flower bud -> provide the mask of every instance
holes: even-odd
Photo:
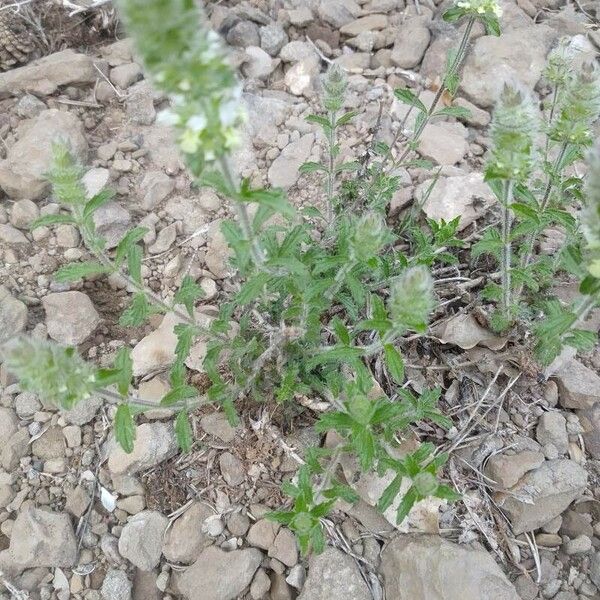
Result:
[[[346,75],[342,68],[334,62],[329,68],[323,80],[324,97],[323,102],[325,107],[328,111],[337,112],[342,108],[345,95],[348,84]]]
[[[37,339],[21,337],[10,341],[1,349],[6,368],[19,379],[21,389],[33,392],[63,408],[70,409],[78,402],[91,396],[95,388],[95,370],[80,357],[74,349],[63,347]]]
[[[416,266],[406,270],[398,280],[393,284],[388,304],[391,320],[398,329],[410,329],[420,332],[426,331],[429,315],[434,307],[433,280],[429,271],[423,266]]]
[[[600,114],[600,71],[594,62],[585,62],[576,75],[569,78],[564,91],[560,98],[559,110],[558,115],[549,133],[551,139],[564,143],[579,145],[586,145],[590,143],[592,134],[591,126],[598,118]]]
[[[494,112],[491,130],[493,145],[490,158],[486,168],[486,178],[491,179],[500,179],[524,181],[530,176],[534,165],[534,141],[537,130],[537,114],[534,106],[528,94],[518,86],[505,83]]]
[[[366,261],[378,255],[383,245],[390,240],[390,233],[381,216],[374,212],[369,212],[362,216],[355,222],[353,231],[350,242],[350,246],[351,256],[356,260],[362,262]]]
[[[428,472],[422,472],[417,474],[413,481],[413,483],[418,493],[422,496],[426,497],[434,494],[438,488],[438,482],[435,476]]]
[[[492,15],[498,18],[502,17],[502,9],[497,1],[498,0],[459,0],[455,2],[456,6],[463,9],[466,13],[475,16]]]

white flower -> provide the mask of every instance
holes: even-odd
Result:
[[[178,125],[180,121],[180,117],[174,112],[170,109],[164,109],[158,113],[157,118],[157,123],[168,126],[173,126]]]
[[[207,124],[207,120],[206,116],[202,114],[198,114],[188,119],[186,126],[190,129],[195,132],[201,132],[206,128]]]

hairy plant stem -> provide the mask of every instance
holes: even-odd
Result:
[[[315,490],[314,495],[315,501],[318,502],[320,497],[323,492],[329,485],[340,463],[343,450],[342,445],[337,445],[334,450],[329,463],[321,479],[319,484]]]
[[[245,238],[250,244],[250,250],[256,267],[260,269],[264,266],[265,259],[263,251],[252,229],[251,223],[246,204],[232,197],[230,199]],[[236,194],[238,187],[226,156],[219,156],[219,164],[224,177],[231,191],[232,195]]]
[[[199,398],[196,400],[189,400],[172,404],[168,406],[164,406],[158,403],[142,399],[137,396],[131,395],[124,397],[120,394],[112,391],[106,388],[99,388],[95,390],[96,394],[108,400],[120,402],[126,401],[130,405],[136,405],[147,408],[162,409],[166,408],[178,411],[184,409],[196,408],[209,402],[203,399]]]
[[[576,319],[570,329],[574,328],[581,323],[584,322],[587,316],[590,312],[600,301],[600,293],[585,296],[582,300],[575,312]]]
[[[329,115],[331,126],[328,133],[329,157],[329,161],[327,177],[327,198],[326,215],[327,223],[330,224],[334,216],[333,200],[335,188],[335,148],[337,141],[336,129],[337,111],[330,111]]]
[[[501,259],[501,285],[502,289],[501,304],[501,312],[507,323],[510,318],[512,298],[512,279],[511,275],[512,261],[512,243],[511,236],[512,212],[510,207],[513,198],[514,184],[513,180],[504,180],[503,187],[501,225],[502,254]]]

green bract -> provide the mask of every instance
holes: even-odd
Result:
[[[70,409],[78,402],[89,398],[93,393],[96,387],[95,369],[89,364],[85,362],[73,348],[66,348],[37,339],[21,337],[7,343],[2,350],[2,354],[6,367],[19,379],[22,390],[33,392],[65,409]]]
[[[406,270],[392,286],[389,301],[390,316],[394,325],[401,329],[409,329],[417,331],[425,331],[429,316],[434,307],[433,280],[430,273],[425,267],[418,266]]]
[[[589,170],[586,191],[586,206],[583,211],[581,219],[583,232],[589,253],[589,260],[588,271],[595,277],[600,279],[600,143],[597,143],[594,149],[589,155]]]
[[[129,32],[133,37],[140,56],[156,87],[167,93],[171,101],[171,107],[160,114],[161,121],[175,126],[179,132],[179,144],[194,174],[199,175],[204,165],[226,155],[237,145],[243,116],[241,105],[241,87],[228,60],[219,35],[208,29],[204,13],[194,0],[121,0],[121,11]]]

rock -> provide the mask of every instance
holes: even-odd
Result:
[[[250,521],[247,515],[240,512],[233,512],[229,517],[227,521],[227,528],[232,535],[237,536],[244,536],[247,532],[250,526]]]
[[[28,313],[27,306],[19,300],[13,297],[5,286],[0,285],[0,343],[7,340],[20,333],[25,329],[27,323]],[[0,439],[6,439],[3,435]]]
[[[177,227],[176,223],[172,223],[159,231],[156,241],[148,248],[149,254],[161,254],[167,251],[172,245],[175,242],[177,234]]]
[[[250,587],[250,595],[253,600],[262,600],[270,589],[271,585],[271,581],[265,570],[260,567],[256,572]]]
[[[94,168],[87,170],[82,179],[82,182],[86,190],[87,197],[91,199],[94,196],[102,191],[108,184],[110,177],[110,170],[103,168]]]
[[[328,547],[321,555],[314,555],[310,558],[308,577],[298,600],[371,600],[371,593],[366,585],[354,560],[348,555],[335,548]],[[416,600],[411,597],[410,600]]]
[[[149,571],[156,567],[160,561],[163,539],[170,520],[157,511],[144,511],[131,518],[124,527],[120,537],[118,546],[120,554],[141,570]]]
[[[290,24],[299,27],[305,27],[314,20],[314,17],[312,11],[309,7],[304,6],[300,6],[299,8],[288,11],[289,21],[290,19]]]
[[[517,535],[526,531],[532,531],[544,525],[559,515],[576,499],[584,492],[587,482],[587,471],[574,461],[560,459],[546,461],[538,468],[526,474],[517,485],[510,489],[510,495],[499,494],[497,500],[498,504],[508,516],[511,522],[513,533]]]
[[[270,55],[264,50],[257,46],[251,46],[245,49],[246,59],[243,65],[242,70],[244,77],[261,80],[266,80],[273,70],[273,61]]]
[[[91,501],[89,494],[83,486],[80,485],[68,491],[65,506],[65,510],[77,518],[81,518],[85,513]]]
[[[159,204],[171,194],[175,187],[175,181],[161,171],[147,171],[142,180],[140,186],[140,191],[142,195],[142,207],[146,210],[150,211],[155,209]]]
[[[274,544],[275,538],[280,527],[278,523],[264,519],[260,519],[251,526],[247,536],[247,540],[250,545],[266,550],[267,550]]]
[[[133,589],[133,600],[162,600],[163,596],[158,587],[157,576],[155,572],[148,572],[137,569],[135,571]]]
[[[25,93],[19,100],[15,106],[15,109],[18,115],[23,118],[34,118],[41,112],[47,109],[47,105],[35,96]]]
[[[6,407],[0,407],[0,439],[6,440],[16,433],[18,430],[19,420],[14,410]]]
[[[557,382],[559,390],[559,402],[562,407],[576,409],[585,409],[592,408],[596,402],[600,402],[600,375],[599,375],[575,359],[569,359],[554,373],[553,377]]]
[[[226,240],[221,230],[221,219],[217,219],[211,224],[208,234],[208,240],[205,261],[207,267],[214,276],[218,279],[223,279],[230,273],[231,269],[229,262],[232,253]]]
[[[30,392],[24,392],[17,395],[14,402],[15,410],[19,418],[24,420],[31,419],[37,411],[42,410],[42,405],[37,395]]]
[[[4,509],[11,503],[15,496],[15,493],[11,485],[7,484],[0,484],[0,509]]]
[[[58,138],[65,142],[79,161],[86,162],[88,147],[82,123],[71,113],[60,111],[56,109],[50,109],[42,112],[32,121],[31,125],[15,144],[9,148],[6,160],[0,163],[0,185],[9,196],[16,199],[25,198],[34,200],[42,197],[48,190],[50,186],[46,176],[52,162],[52,145]]]
[[[310,57],[301,60],[297,62],[289,68],[285,75],[284,81],[291,93],[297,96],[304,95],[312,89],[313,81],[319,72],[318,58]]]
[[[360,6],[353,0],[321,0],[318,9],[318,14],[321,20],[338,29],[352,22],[360,13]]]
[[[499,350],[506,345],[507,339],[498,336],[494,334],[489,330],[481,326],[475,317],[472,313],[461,314],[459,313],[437,326],[433,328],[433,332],[440,340],[443,344],[453,344],[458,346],[463,349],[471,349],[479,345],[495,350]]]
[[[109,249],[116,247],[118,243],[124,236],[130,227],[131,217],[128,211],[117,202],[108,202],[100,207],[93,213],[93,218],[97,233],[106,240],[106,248]]]
[[[298,141],[291,143],[283,149],[280,155],[272,164],[268,172],[268,177],[270,184],[274,187],[280,187],[284,189],[288,189],[296,183],[299,177],[299,168],[303,163],[307,161],[311,153],[315,137],[313,133],[304,134]]]
[[[39,216],[39,208],[35,203],[27,199],[22,199],[15,202],[12,208],[10,216],[10,223],[18,229],[28,230],[33,221]]]
[[[357,19],[341,27],[340,31],[343,35],[352,36],[352,37],[357,36],[364,32],[385,29],[388,25],[388,18],[383,14],[372,14]]]
[[[410,21],[401,27],[390,57],[391,62],[396,66],[405,69],[412,69],[420,64],[429,45],[431,38],[430,30],[419,21]]]
[[[595,585],[600,589],[600,552],[594,552],[590,562],[590,570],[589,574],[590,578]]]
[[[273,23],[268,25],[267,25],[260,28],[260,47],[272,57],[276,57],[285,44],[288,42],[288,36],[284,29],[278,23]]]
[[[287,583],[296,589],[301,590],[304,586],[306,579],[306,570],[302,564],[298,564],[291,568],[288,576],[286,579]]]
[[[203,522],[215,514],[206,504],[199,502],[194,502],[184,514],[175,520],[165,537],[162,552],[168,561],[188,565],[193,563],[203,549],[212,543],[210,537],[203,532]]]
[[[381,568],[385,581],[386,600],[480,600],[484,599],[503,600],[520,600],[515,589],[489,554],[484,549],[473,549],[444,540],[438,536],[428,535],[401,535],[394,538],[383,550]]]
[[[591,408],[577,411],[577,415],[583,430],[583,437],[585,444],[586,451],[595,459],[600,458],[600,402],[596,402]]]
[[[484,214],[485,210],[496,200],[488,185],[483,180],[483,175],[479,173],[469,173],[471,174],[440,178],[424,204],[423,209],[427,216],[438,221],[443,218],[448,222],[459,215],[460,219],[458,228],[460,232]],[[431,183],[430,179],[419,186],[416,193],[417,198],[424,197]]]
[[[592,520],[591,515],[579,513],[575,510],[569,510],[564,513],[560,527],[560,534],[567,536],[572,539],[582,535],[589,537],[594,536],[594,529],[591,523]]]
[[[140,81],[129,88],[125,103],[126,111],[132,122],[138,125],[152,125],[156,118],[156,111],[154,107],[154,91],[151,86],[147,81]]]
[[[239,458],[228,452],[222,453],[219,458],[219,464],[221,473],[227,484],[234,487],[239,485],[245,480],[245,471],[242,463]]]
[[[114,440],[111,446],[108,458],[108,467],[111,475],[135,474],[141,471],[157,465],[171,457],[177,452],[177,444],[172,425],[168,423],[157,422],[139,424],[136,428],[136,435],[133,453],[127,454]]]
[[[566,428],[566,420],[564,416],[558,412],[547,412],[542,414],[537,425],[536,434],[537,441],[543,446],[547,444],[553,444],[560,455],[566,454],[568,451],[569,440]]]
[[[503,83],[513,79],[519,81],[528,89],[533,89],[540,78],[546,63],[546,56],[556,35],[544,24],[503,32],[502,37],[482,36],[477,39],[467,57],[461,78],[461,88],[468,99],[477,105],[485,108],[494,106]]]
[[[3,469],[10,472],[16,469],[19,465],[20,459],[27,455],[29,451],[29,445],[30,437],[27,429],[20,429],[4,442],[3,443],[0,455],[0,463]]]
[[[508,489],[513,487],[528,472],[537,468],[544,462],[544,455],[540,452],[525,450],[516,454],[509,455],[505,454],[495,454],[487,461],[485,473],[492,481],[497,483],[499,489]]]
[[[570,540],[564,544],[563,549],[567,555],[583,554],[589,552],[592,548],[592,543],[591,538],[585,535],[580,535],[574,539]]]
[[[59,86],[78,84],[95,84],[98,74],[93,65],[93,60],[91,56],[74,52],[71,48],[47,56],[32,62],[25,66],[7,71],[0,75],[0,98],[4,98],[24,92],[40,95],[51,95],[55,93]]]
[[[65,457],[66,443],[61,427],[55,426],[57,427],[51,427],[41,436],[32,443],[32,451],[34,455],[43,460],[48,460]]]
[[[444,123],[430,124],[426,126],[419,141],[418,150],[420,154],[424,157],[432,160],[439,165],[453,165],[461,161],[467,152],[469,146],[465,135],[461,135],[461,128],[466,135],[466,129],[460,124]]]
[[[103,403],[102,397],[94,396],[93,397],[80,401],[71,409],[66,411],[62,411],[62,415],[68,423],[81,426],[87,424],[92,420]]]
[[[205,432],[218,438],[224,442],[229,443],[233,441],[236,436],[236,429],[231,426],[226,416],[220,412],[214,412],[202,417],[200,421],[200,426]]]
[[[71,567],[76,564],[78,551],[77,542],[70,519],[66,514],[46,511],[28,506],[19,513],[13,525],[10,539],[9,554],[12,560],[21,568],[40,567]]]
[[[177,343],[177,337],[174,332],[175,325],[181,323],[181,319],[173,313],[167,313],[163,318],[158,328],[143,338],[133,349],[131,353],[131,357],[133,361],[133,374],[136,376],[141,376],[168,366],[175,360],[175,351]]]
[[[278,533],[272,545],[268,550],[268,555],[280,561],[288,567],[293,567],[298,561],[298,549],[295,535],[288,528],[281,528]]]
[[[69,346],[76,346],[84,342],[93,332],[100,323],[101,319],[88,296],[80,291],[69,291],[49,294],[42,298],[42,302],[46,315],[46,324],[49,336],[59,343]]]
[[[294,596],[293,597],[291,589],[288,585],[283,574],[276,572],[272,572],[270,578],[271,582],[270,591],[270,596],[271,600],[293,600]]]
[[[187,600],[236,600],[249,585],[262,560],[262,553],[258,550],[254,549],[234,550],[229,553],[212,546],[203,551],[196,562],[181,575],[178,580],[178,588]]]
[[[110,81],[116,86],[122,89],[126,89],[142,78],[142,68],[136,63],[125,63],[127,64],[120,65],[110,70]]]
[[[132,585],[124,571],[114,568],[110,568],[106,574],[101,589],[101,593],[103,600],[131,600],[132,596]]]
[[[250,21],[240,21],[232,27],[227,34],[226,38],[228,43],[232,46],[245,48],[251,46],[259,46],[260,44],[259,30],[257,25]]]
[[[29,240],[22,232],[11,225],[5,224],[0,224],[0,241],[7,245],[12,246],[22,246],[29,245]]]

